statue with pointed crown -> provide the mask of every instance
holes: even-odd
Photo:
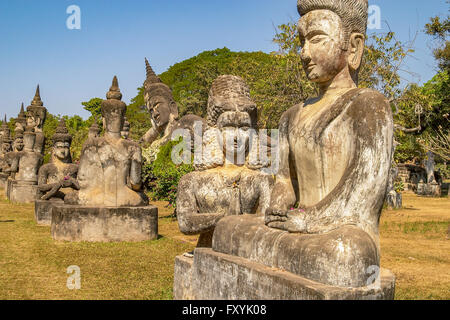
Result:
[[[21,108],[15,123],[15,133],[17,130],[21,130],[23,132],[25,131],[27,124],[27,117],[26,113],[24,109],[24,105],[22,102],[21,107]]]
[[[45,146],[45,137],[43,131],[43,129],[47,114],[47,110],[44,106],[40,96],[40,89],[38,84],[35,95],[31,103],[27,108],[26,116],[27,120],[27,126],[33,127],[36,137],[35,145],[34,147],[34,151],[39,153],[43,155]]]
[[[172,134],[177,130],[188,130],[192,138],[197,131],[193,127],[197,124],[199,127],[198,131],[204,132],[206,125],[206,121],[201,117],[194,115],[187,115],[179,119],[178,106],[173,97],[171,89],[165,84],[161,80],[154,72],[147,59],[145,59],[146,69],[146,79],[144,83],[144,98],[146,107],[150,114],[152,126],[148,132],[142,137],[141,141],[151,145],[145,153],[147,160],[154,160],[160,147],[168,142],[172,139]]]
[[[368,0],[298,0],[298,10],[301,16],[298,26],[301,48],[300,56],[308,79],[318,85],[320,92],[318,96],[292,107],[281,118],[279,126],[279,147],[280,165],[265,218],[246,216],[231,216],[223,218],[217,223],[212,240],[212,249],[197,249],[188,284],[175,293],[177,298],[214,299],[296,300],[301,299],[394,299],[395,275],[380,267],[379,222],[386,193],[393,149],[393,124],[392,111],[388,100],[380,93],[371,89],[358,88],[358,74],[363,56],[368,14]]]
[[[142,162],[142,154],[141,149],[137,143],[129,139],[123,139],[121,135],[125,122],[126,104],[121,101],[122,97],[119,87],[117,77],[114,77],[111,87],[101,105],[104,132],[102,136],[96,137],[98,130],[91,127],[93,135],[85,142],[80,159],[77,178],[80,190],[65,196],[65,205],[54,205],[52,211],[52,237],[57,240],[80,241],[137,241],[154,239],[157,235],[157,208],[149,205],[148,199],[143,191],[141,178]]]

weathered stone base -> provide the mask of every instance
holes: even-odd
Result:
[[[419,183],[417,187],[417,195],[421,196],[436,197],[441,197],[441,187],[439,184],[435,183],[431,183],[427,184],[423,183]]]
[[[51,233],[54,240],[79,242],[83,241],[90,242],[118,242],[122,241],[131,242],[153,240],[158,237],[158,210],[155,206],[137,207],[98,208],[67,205],[54,205],[52,211]]]
[[[50,226],[51,225],[52,217],[52,209],[54,205],[62,205],[65,203],[61,200],[56,200],[48,201],[40,200],[36,200],[35,203],[35,218],[38,225],[46,226]]]
[[[13,203],[34,203],[37,197],[38,189],[37,185],[33,184],[23,184],[19,181],[8,180],[7,192],[7,196],[9,200]]]
[[[6,193],[7,183],[9,175],[3,174],[5,173],[0,173],[0,184],[1,194],[6,195]]]
[[[394,299],[395,283],[395,277],[389,270],[381,269],[381,288],[372,287],[354,288],[337,287],[318,283],[279,269],[272,268],[238,257],[215,252],[211,249],[195,249],[194,259],[184,256],[177,257],[175,263],[174,292],[174,299],[179,300],[390,300]]]

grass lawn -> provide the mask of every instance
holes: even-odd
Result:
[[[174,257],[193,249],[197,238],[185,236],[179,232],[176,220],[170,217],[171,211],[165,208],[165,203],[156,203],[160,211],[159,226],[160,240],[139,243],[117,243],[107,244],[54,242],[50,235],[50,228],[37,226],[35,222],[33,205],[12,205],[2,198],[0,202],[0,299],[172,299]],[[397,277],[396,299],[450,299],[450,240],[446,240],[446,234],[450,219],[450,199],[441,199],[419,198],[411,194],[404,194],[405,209],[384,212],[381,221],[382,266],[394,272]],[[82,286],[81,290],[68,290],[66,286],[67,276],[66,269],[72,265],[80,266],[81,272]]]

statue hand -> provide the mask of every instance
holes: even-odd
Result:
[[[303,209],[296,209],[298,210],[287,211],[283,214],[273,214],[266,217],[266,224],[268,227],[282,230],[287,231],[291,233],[307,233],[306,214]],[[280,217],[277,219],[276,217]]]

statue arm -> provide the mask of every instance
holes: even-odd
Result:
[[[177,201],[176,199],[177,207],[177,215],[180,231],[184,234],[189,235],[193,235],[213,230],[220,219],[224,217],[224,214],[214,213],[198,213],[198,208],[194,192],[195,188],[194,183],[195,177],[190,174],[188,174],[181,179],[178,188]]]
[[[152,144],[156,139],[157,140],[160,134],[160,132],[156,130],[154,126],[148,130],[145,135],[141,138],[141,142]]]
[[[132,190],[137,191],[135,192],[141,191],[142,185],[141,175],[142,169],[142,152],[140,148],[136,146],[136,150],[135,150],[131,161],[130,172],[130,182]]]
[[[279,129],[279,157],[280,161],[279,165],[279,169],[276,175],[275,183],[272,190],[269,209],[269,213],[284,212],[295,205],[296,201],[297,201],[291,178],[289,158],[289,143],[288,139],[289,129],[289,120],[298,110],[299,106],[295,106],[284,113],[280,120]]]
[[[372,91],[358,95],[344,112],[344,116],[350,120],[350,127],[349,134],[353,144],[353,154],[345,171],[338,185],[320,202],[315,206],[287,212],[287,222],[276,222],[270,226],[283,229],[291,232],[314,233],[322,233],[331,231],[344,225],[373,225],[377,223],[384,202],[388,180],[389,171],[391,166],[393,138],[393,124],[392,113],[389,103],[381,94]]]

